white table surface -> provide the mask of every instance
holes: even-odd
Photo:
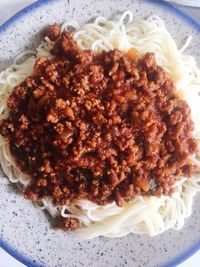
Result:
[[[18,11],[24,7],[34,2],[37,2],[34,0],[0,0],[0,25],[10,17],[16,13]],[[0,267],[26,267],[26,266],[17,261],[1,248],[0,249]],[[200,265],[200,251],[178,266],[181,267],[199,267]],[[183,9],[196,19],[200,21],[200,9],[186,8]]]

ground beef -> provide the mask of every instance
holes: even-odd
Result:
[[[59,37],[61,33],[61,29],[60,25],[56,24],[49,26],[43,31],[43,35],[44,37],[48,37],[51,41],[54,41]]]
[[[55,221],[55,223],[54,228],[57,229],[66,230],[66,229],[70,231],[74,230],[78,228],[79,228],[80,224],[79,220],[75,218],[69,218],[57,217]]]
[[[139,56],[133,48],[126,55],[116,49],[112,51],[97,54],[89,50],[80,51],[70,33],[64,32],[56,42],[51,52],[56,57],[51,60],[43,58],[38,59],[35,66],[34,74],[16,87],[8,99],[9,117],[1,123],[0,132],[5,138],[20,169],[31,176],[31,185],[24,189],[24,194],[27,198],[35,201],[46,196],[51,196],[55,204],[68,205],[75,199],[87,199],[101,205],[114,201],[120,206],[140,195],[168,195],[172,193],[174,183],[183,176],[189,177],[195,172],[195,167],[190,159],[190,155],[196,151],[196,141],[192,136],[193,124],[191,119],[189,105],[177,96],[173,82],[161,67],[156,64],[154,53],[149,53]],[[62,220],[62,228],[74,229],[80,224],[75,220]],[[45,33],[50,39],[54,40],[60,36],[51,29]]]

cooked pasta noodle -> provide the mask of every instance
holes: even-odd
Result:
[[[62,30],[72,31],[75,40],[81,49],[91,49],[98,52],[103,50],[107,51],[116,48],[125,52],[132,47],[136,48],[140,53],[153,52],[156,54],[157,63],[161,65],[169,74],[176,85],[177,93],[187,100],[191,109],[191,113],[195,126],[194,135],[199,143],[200,135],[200,115],[198,109],[200,94],[200,71],[197,66],[194,57],[182,54],[190,44],[192,37],[188,38],[182,48],[178,49],[175,42],[165,27],[163,20],[157,16],[152,16],[145,20],[133,21],[133,16],[131,12],[127,10],[118,21],[110,21],[102,17],[98,17],[94,22],[80,26],[77,21],[71,21],[65,22],[62,26]],[[167,196],[157,197],[137,197],[133,200],[127,203],[123,207],[119,207],[114,203],[108,204],[104,206],[100,206],[87,200],[77,200],[68,206],[55,206],[50,198],[45,198],[39,203],[34,203],[38,208],[42,210],[46,209],[54,217],[60,215],[67,218],[76,218],[80,220],[82,227],[74,232],[82,238],[93,238],[102,235],[108,237],[120,237],[130,233],[157,235],[170,228],[179,229],[183,226],[185,218],[191,215],[193,197],[200,188],[200,175],[198,172],[189,179],[184,178],[175,184],[175,192],[171,197]],[[22,82],[25,78],[33,73],[34,64],[37,57],[44,57],[53,58],[49,51],[54,43],[46,38],[35,51],[27,51],[23,53],[14,60],[13,65],[0,73],[0,120],[4,119],[8,116],[9,112],[7,105],[7,99],[15,86]],[[16,165],[14,160],[11,155],[8,147],[3,137],[0,137],[0,161],[3,170],[12,183],[17,183],[25,187],[29,184],[31,178],[22,173]],[[198,152],[192,159],[200,170],[200,146],[198,142],[199,150]]]

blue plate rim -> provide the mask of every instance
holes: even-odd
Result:
[[[57,0],[37,0],[37,1],[31,4],[19,11],[9,19],[0,26],[0,34],[6,31],[6,29],[19,19],[24,15],[30,12],[30,11],[49,3]],[[165,6],[168,10],[174,13],[180,17],[187,23],[191,25],[193,27],[200,32],[200,23],[198,22],[183,11],[169,3],[162,0],[151,0],[151,2],[153,2],[159,5]],[[40,264],[37,263],[33,260],[21,254],[10,245],[1,239],[0,240],[0,247],[17,260],[23,264],[27,265],[29,267],[45,267]],[[182,254],[176,258],[163,265],[162,267],[171,267],[176,266],[180,264],[189,258],[199,250],[200,250],[200,240],[198,240],[192,247]],[[150,0],[144,0],[147,2]]]

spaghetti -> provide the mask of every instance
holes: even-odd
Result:
[[[158,16],[152,16],[145,20],[133,22],[133,17],[130,11],[124,13],[118,22],[109,21],[101,17],[97,18],[94,23],[79,26],[76,21],[65,22],[62,27],[62,31],[67,30],[71,30],[75,40],[81,49],[91,49],[97,52],[103,50],[108,51],[117,48],[125,53],[132,47],[136,48],[140,53],[152,52],[156,53],[157,61],[169,74],[176,86],[178,94],[185,98],[189,104],[191,109],[191,114],[195,125],[194,136],[198,141],[200,137],[200,117],[198,113],[198,106],[200,87],[200,72],[193,57],[183,55],[184,51],[190,43],[191,39],[190,37],[182,48],[178,49],[174,41],[166,29],[163,21]],[[200,190],[200,178],[198,172],[189,179],[184,178],[175,184],[175,192],[171,197],[167,196],[157,197],[137,197],[120,208],[114,203],[101,206],[87,200],[76,200],[68,206],[55,206],[50,198],[45,198],[39,203],[35,203],[37,207],[43,210],[47,209],[54,218],[59,215],[66,218],[77,218],[81,223],[82,227],[75,232],[83,238],[93,238],[102,235],[109,237],[120,237],[130,233],[144,233],[153,236],[171,228],[180,229],[184,223],[184,219],[191,214],[193,196]],[[53,58],[49,51],[54,44],[47,38],[35,51],[27,51],[15,59],[14,64],[0,74],[0,120],[7,118],[9,111],[7,107],[7,99],[15,86],[19,84],[27,77],[32,74],[35,62],[37,58],[42,57]],[[25,187],[29,184],[30,178],[22,173],[16,164],[3,137],[0,137],[0,160],[3,170],[11,182],[19,184]],[[200,168],[200,156],[198,152],[192,159],[196,165]],[[23,61],[26,56],[30,56],[27,60]]]

